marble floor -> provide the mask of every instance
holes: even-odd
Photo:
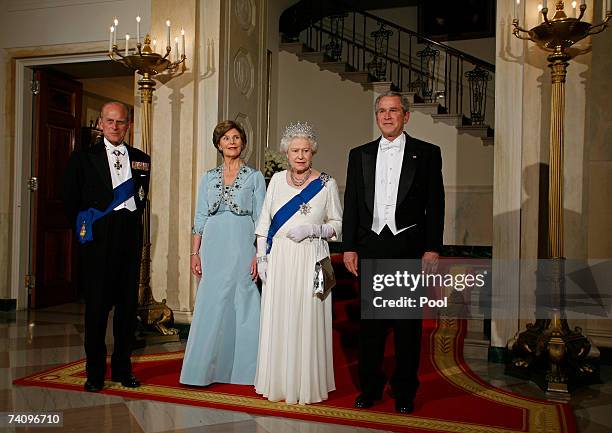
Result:
[[[47,412],[61,412],[63,416],[63,427],[45,428],[14,428],[6,426],[6,415],[0,422],[0,431],[15,432],[33,432],[126,433],[135,432],[158,433],[169,432],[192,433],[198,432],[207,433],[342,433],[347,432],[370,433],[382,431],[361,428],[254,415],[243,413],[97,394],[32,387],[14,387],[11,380],[84,357],[82,316],[84,307],[79,304],[68,304],[36,311],[0,312],[0,412],[34,412],[43,409]],[[579,390],[572,395],[571,402],[576,414],[579,433],[612,433],[612,366],[602,366],[603,384]],[[503,365],[472,360],[468,363],[476,373],[492,384],[525,395],[547,398],[534,384],[503,375]],[[184,342],[158,345],[139,349],[138,353],[174,351],[184,348]]]

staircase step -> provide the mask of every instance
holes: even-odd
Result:
[[[331,61],[327,62],[323,62],[319,63],[319,67],[323,70],[328,70],[335,73],[350,72],[356,71],[354,70],[356,69],[347,63],[338,61]]]
[[[420,103],[415,103],[411,104],[411,111],[418,111],[423,113],[432,115],[435,114],[440,114],[444,112],[442,106],[438,103],[422,103],[418,102]]]
[[[494,144],[494,137],[483,137],[482,140],[483,146],[493,146]]]
[[[371,90],[375,93],[381,94],[387,92],[391,90],[395,90],[396,88],[392,82],[375,81],[371,82],[363,83],[362,86],[365,90]]]
[[[374,81],[374,77],[367,72],[359,71],[355,71],[351,72],[342,72],[339,74],[343,80],[347,80],[355,82],[361,84],[368,83]]]
[[[422,103],[423,101],[423,99],[415,92],[401,92],[408,100],[410,103],[411,104],[418,103]]]
[[[470,122],[464,115],[460,114],[433,114],[432,116],[435,122],[442,122],[452,126],[458,127],[466,125]]]
[[[465,133],[481,138],[487,138],[493,136],[493,130],[487,125],[466,125],[458,127],[459,133]]]
[[[297,53],[297,55],[300,60],[304,60],[319,64],[332,61],[331,57],[327,56],[325,52],[317,51],[312,51],[306,52]]]
[[[280,44],[280,50],[283,50],[291,53],[298,54],[303,53],[301,52],[306,52],[313,51],[303,43],[298,41],[299,42],[284,42]]]

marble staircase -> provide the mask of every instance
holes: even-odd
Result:
[[[376,81],[375,77],[365,71],[359,71],[347,63],[339,61],[335,61],[324,52],[315,51],[303,43],[299,42],[284,42],[280,43],[280,49],[294,54],[301,60],[317,64],[321,70],[327,70],[338,74],[344,80],[348,80],[362,85],[365,90],[372,90],[378,93],[382,93],[389,90],[399,90],[390,82]],[[441,122],[456,127],[458,134],[468,134],[480,138],[484,146],[494,145],[494,131],[488,124],[474,125],[469,118],[462,114],[453,114],[447,113],[443,105],[439,103],[426,102],[415,92],[401,92],[407,97],[411,104],[411,111],[418,111],[432,116],[435,122]]]

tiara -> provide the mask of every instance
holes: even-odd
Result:
[[[302,123],[298,121],[297,123],[291,123],[286,127],[284,132],[283,137],[288,138],[299,136],[304,136],[316,141],[316,136],[313,129],[311,125],[306,122]]]

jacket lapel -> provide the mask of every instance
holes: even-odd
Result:
[[[404,132],[406,138],[403,158],[402,163],[402,167],[398,189],[398,193],[396,203],[398,206],[404,200],[411,186],[415,176],[416,170],[416,166],[419,155],[416,152],[416,148],[412,138]]]
[[[89,157],[96,170],[104,182],[104,185],[110,190],[112,190],[112,182],[110,173],[109,164],[103,139],[99,139],[90,149]]]
[[[362,169],[364,185],[364,196],[367,208],[373,213],[373,209],[375,196],[375,185],[376,163],[379,138],[369,144],[364,150],[362,157]]]

